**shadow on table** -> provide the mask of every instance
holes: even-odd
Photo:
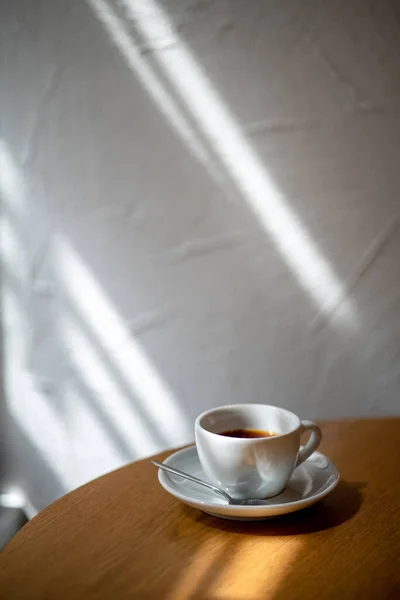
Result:
[[[363,501],[362,490],[366,485],[365,483],[340,481],[334,491],[324,500],[307,509],[280,517],[259,521],[231,521],[210,516],[199,511],[185,506],[182,509],[189,518],[205,526],[222,531],[229,531],[246,535],[284,536],[309,534],[337,527],[354,517],[358,512]]]

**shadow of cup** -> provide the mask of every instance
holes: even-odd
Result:
[[[352,482],[340,481],[337,486],[328,497],[309,508],[283,516],[259,521],[231,521],[210,516],[197,510],[184,506],[183,510],[189,518],[204,526],[223,531],[229,531],[246,535],[275,535],[280,536],[309,534],[337,527],[353,518],[358,513],[363,499],[362,490],[367,484],[360,482]]]

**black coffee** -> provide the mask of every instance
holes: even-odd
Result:
[[[260,438],[271,437],[279,434],[266,430],[254,429],[248,429],[244,428],[242,429],[238,429],[228,430],[218,434],[227,437],[244,438]]]

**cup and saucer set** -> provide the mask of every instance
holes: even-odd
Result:
[[[172,454],[162,464],[158,474],[159,481],[165,490],[184,503],[216,517],[237,520],[262,520],[298,511],[312,505],[331,493],[339,481],[339,472],[331,460],[317,450],[322,436],[320,428],[312,421],[301,421],[293,412],[277,407],[260,404],[238,404],[212,409],[200,415],[195,422],[196,444]],[[311,435],[305,445],[301,446],[301,436],[308,431]],[[208,487],[192,480],[201,479]],[[180,471],[181,475],[174,474],[172,470]],[[191,479],[183,478],[186,473]]]

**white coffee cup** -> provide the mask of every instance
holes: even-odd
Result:
[[[198,454],[203,470],[210,481],[223,489],[234,498],[265,498],[274,496],[283,491],[295,468],[305,461],[318,448],[322,436],[320,428],[312,421],[301,421],[293,412],[273,406],[260,404],[239,404],[220,407],[203,413],[196,419],[195,426],[196,443]],[[269,437],[249,438],[230,437],[219,434],[238,429],[252,429],[269,431],[277,434]],[[300,447],[300,438],[304,432],[312,432],[306,446]]]

